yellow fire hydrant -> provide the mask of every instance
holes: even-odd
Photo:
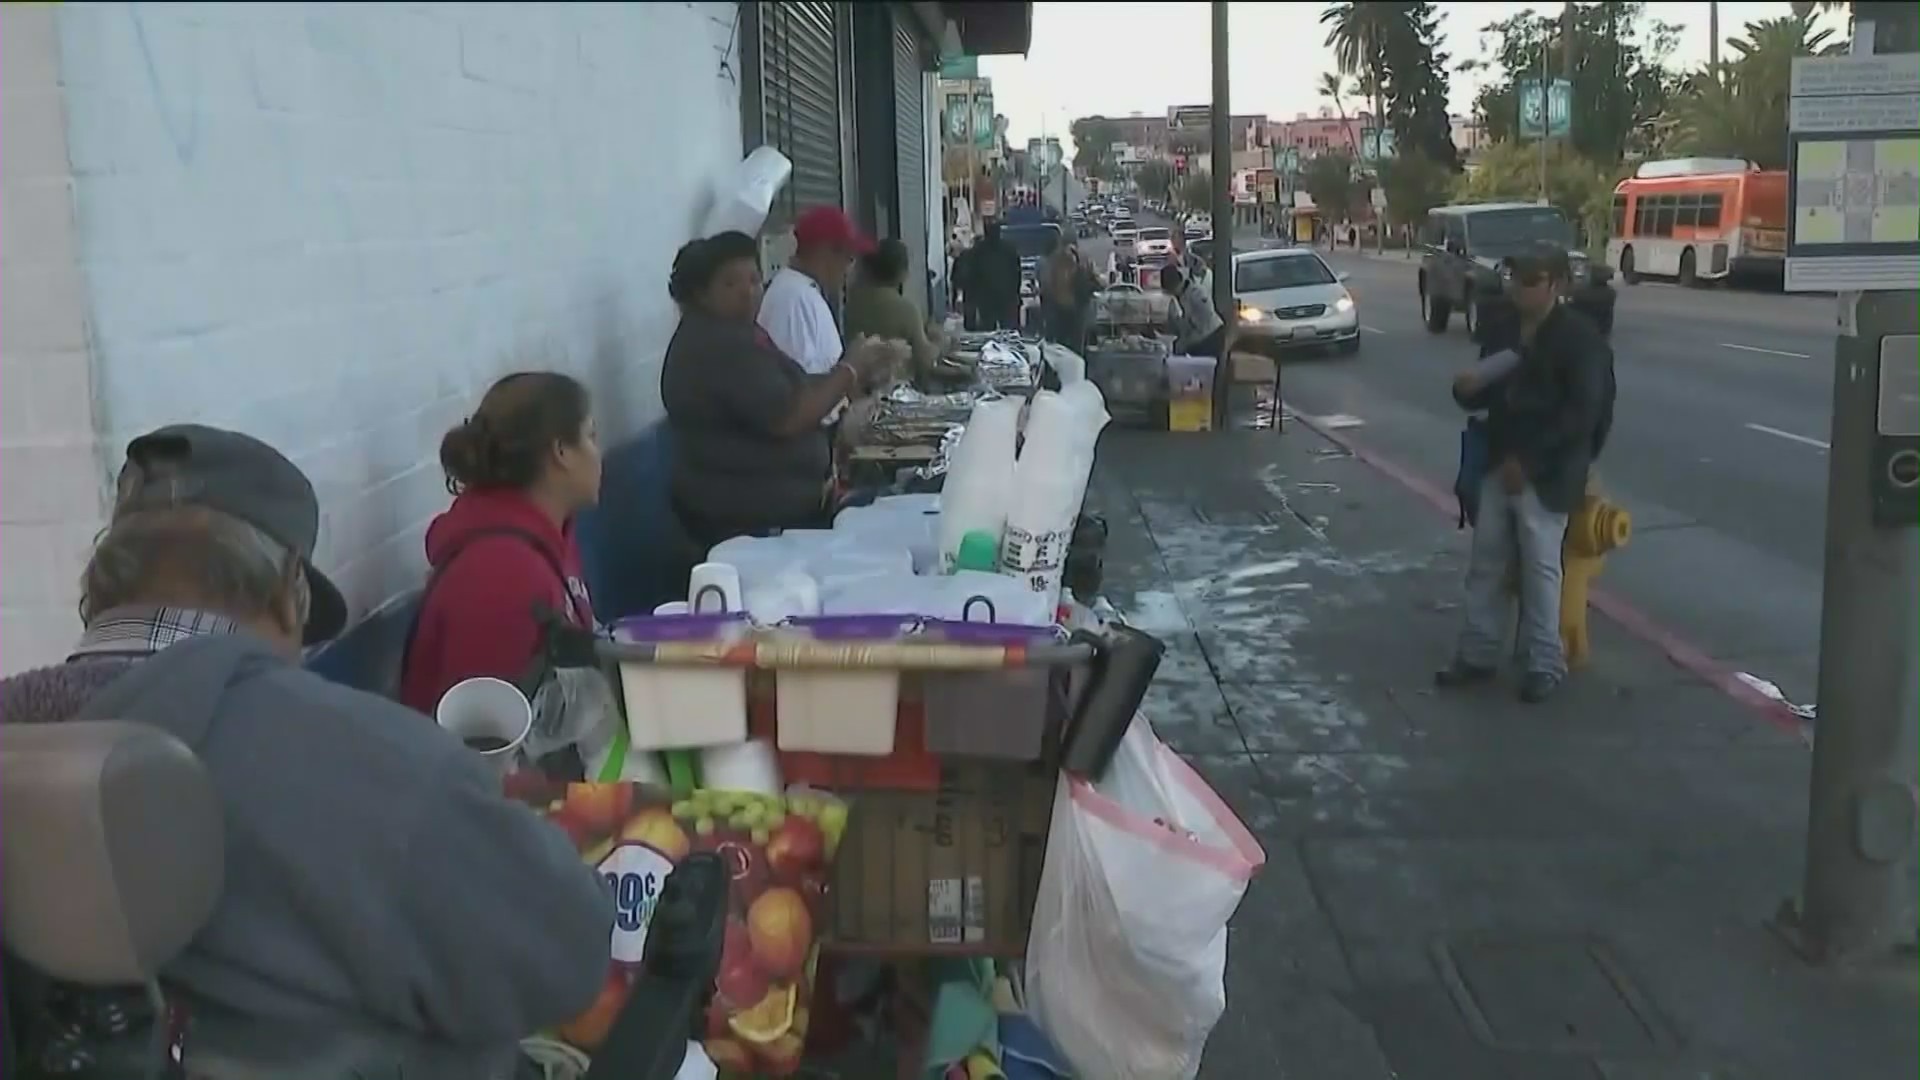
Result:
[[[1590,585],[1599,575],[1610,552],[1627,544],[1631,536],[1631,519],[1629,513],[1600,495],[1590,483],[1587,494],[1569,517],[1563,544],[1562,563],[1563,579],[1559,623],[1565,657],[1569,668],[1583,667],[1589,658],[1588,608]],[[1510,592],[1519,597],[1518,562],[1509,567],[1507,585]]]

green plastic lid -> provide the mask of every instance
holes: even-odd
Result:
[[[990,533],[981,529],[965,533],[956,554],[955,569],[990,571],[995,569],[998,559],[999,541]]]

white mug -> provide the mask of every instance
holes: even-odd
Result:
[[[653,616],[678,616],[690,614],[690,607],[688,602],[684,600],[676,600],[660,604],[653,609]]]
[[[693,568],[689,580],[688,603],[691,614],[735,613],[743,610],[742,586],[738,569],[729,563],[705,562]]]
[[[500,773],[509,772],[532,727],[533,709],[526,696],[510,683],[492,677],[474,677],[456,684],[445,693],[436,707],[435,718],[441,727],[458,737]]]

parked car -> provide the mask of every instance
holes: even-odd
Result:
[[[1611,334],[1617,295],[1611,283],[1614,271],[1604,264],[1591,261],[1576,245],[1573,227],[1559,208],[1526,203],[1494,203],[1445,206],[1431,210],[1420,240],[1423,251],[1418,283],[1422,314],[1429,332],[1444,333],[1454,311],[1461,311],[1469,334],[1474,334],[1483,304],[1499,302],[1511,273],[1511,258],[1543,241],[1565,247],[1571,267],[1568,300],[1596,323],[1602,333]]]
[[[1095,325],[1104,328],[1151,328],[1163,326],[1167,323],[1171,305],[1171,297],[1160,290],[1147,291],[1132,283],[1116,283],[1095,294],[1092,307],[1092,318]]]
[[[1238,340],[1269,352],[1310,347],[1330,347],[1342,355],[1356,355],[1361,347],[1359,317],[1356,302],[1344,283],[1349,275],[1334,271],[1318,253],[1308,248],[1282,248],[1238,253],[1233,256],[1234,291],[1237,305]]]

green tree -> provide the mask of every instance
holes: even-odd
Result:
[[[1319,211],[1330,221],[1349,220],[1361,199],[1366,198],[1368,187],[1355,179],[1354,159],[1344,152],[1320,153],[1302,164],[1300,186],[1310,195]]]
[[[1547,196],[1550,203],[1563,211],[1578,227],[1586,245],[1594,246],[1604,238],[1610,218],[1612,191],[1630,170],[1624,165],[1597,165],[1560,141],[1549,146],[1547,166]],[[1462,201],[1475,202],[1511,201],[1534,202],[1539,190],[1540,160],[1536,144],[1509,141],[1488,147],[1475,170],[1459,178],[1457,194]]]
[[[1399,153],[1415,153],[1451,172],[1459,169],[1458,153],[1453,143],[1448,107],[1449,81],[1446,67],[1449,56],[1438,50],[1439,18],[1430,2],[1388,5],[1396,9],[1399,17],[1387,24],[1383,47],[1385,126],[1393,131]]]
[[[1396,158],[1381,162],[1379,172],[1380,184],[1387,201],[1386,215],[1390,223],[1396,225],[1423,223],[1427,214],[1433,207],[1445,204],[1451,197],[1454,187],[1454,170],[1447,164],[1435,161],[1419,153],[1402,151]]]
[[[1487,24],[1481,33],[1494,44],[1486,61],[1466,61],[1458,69],[1483,71],[1492,76],[1476,99],[1476,110],[1490,139],[1497,142],[1518,138],[1518,83],[1540,81],[1544,69],[1547,78],[1566,77],[1569,42],[1562,25],[1570,27],[1572,67],[1572,140],[1579,153],[1595,161],[1619,162],[1630,149],[1646,151],[1655,121],[1662,115],[1677,82],[1664,66],[1677,41],[1677,28],[1661,20],[1643,18],[1645,4],[1609,0],[1574,8],[1571,17],[1523,13]]]
[[[1117,164],[1112,158],[1111,147],[1120,137],[1118,128],[1105,118],[1096,116],[1074,120],[1070,126],[1070,134],[1075,146],[1073,169],[1082,176],[1110,179],[1115,175]]]
[[[1175,186],[1175,201],[1184,207],[1197,210],[1210,210],[1212,199],[1212,179],[1208,170],[1197,170],[1178,180]]]
[[[1153,159],[1142,163],[1134,173],[1134,182],[1140,193],[1152,199],[1165,200],[1171,199],[1176,177],[1170,163],[1161,159]]]
[[[1786,168],[1788,156],[1787,114],[1789,105],[1792,61],[1801,56],[1836,53],[1844,47],[1829,42],[1831,30],[1814,30],[1812,15],[1769,19],[1747,24],[1745,39],[1730,42],[1735,57],[1723,65],[1720,79],[1710,71],[1695,72],[1675,100],[1664,122],[1664,151],[1686,155],[1744,158],[1764,168]]]

